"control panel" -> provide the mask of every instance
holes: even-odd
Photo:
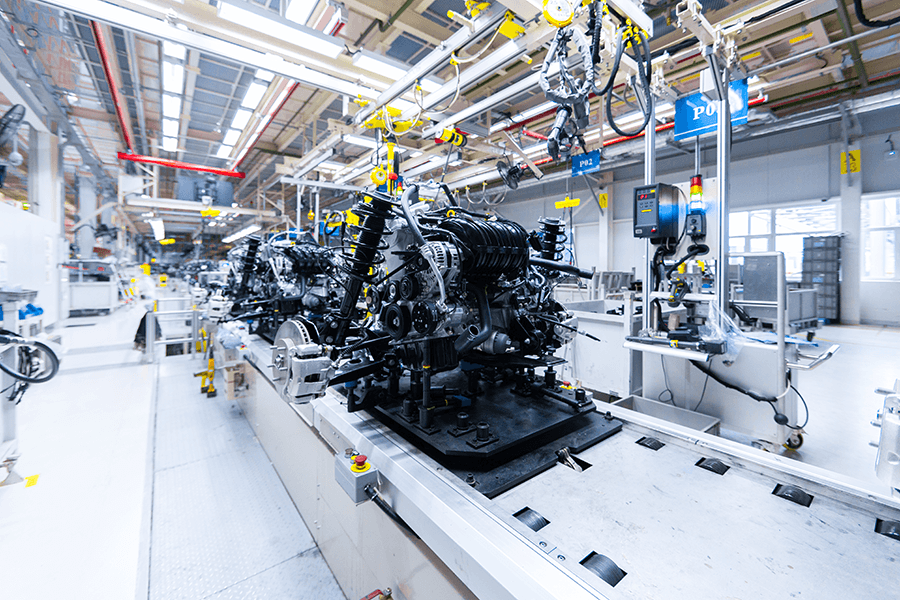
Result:
[[[338,455],[335,460],[335,479],[356,504],[370,499],[365,491],[366,486],[377,487],[377,469],[370,464],[367,456],[348,450],[344,456]]]
[[[650,238],[652,243],[659,244],[668,239],[677,239],[679,232],[679,211],[677,195],[679,190],[674,186],[662,183],[634,188],[634,236],[640,238]]]

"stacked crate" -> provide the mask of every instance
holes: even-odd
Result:
[[[814,287],[817,291],[817,310],[819,318],[837,322],[840,315],[840,236],[804,237],[802,279],[804,287]]]

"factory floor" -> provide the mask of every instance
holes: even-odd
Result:
[[[23,477],[38,476],[33,486],[22,483],[0,488],[0,596],[3,600],[59,599],[121,600],[127,598],[159,600],[302,599],[345,600],[342,593],[264,451],[236,403],[226,401],[224,392],[212,399],[201,393],[194,373],[204,369],[203,358],[167,357],[154,364],[142,363],[142,354],[131,347],[147,302],[116,310],[112,315],[69,319],[59,329],[65,350],[59,374],[48,383],[31,386],[18,409],[19,462],[15,470]]]
[[[70,319],[60,327],[65,353],[59,376],[46,384],[31,386],[19,408],[20,476],[39,476],[35,485],[16,484],[0,490],[0,598],[12,600],[55,598],[100,600],[129,598],[211,600],[234,598],[286,599],[291,598],[344,599],[341,592],[264,451],[235,403],[201,394],[194,373],[203,369],[202,359],[188,356],[161,358],[157,364],[145,364],[131,342],[145,307],[140,303],[105,316]],[[896,360],[900,347],[900,329],[865,327],[826,327],[817,333],[820,341],[841,343],[842,349],[832,360],[800,378],[800,388],[812,410],[804,445],[791,457],[857,479],[860,486],[884,495],[888,488],[874,476],[876,429],[869,424],[884,399],[873,388],[891,386],[900,373]]]

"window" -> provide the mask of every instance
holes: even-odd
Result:
[[[833,233],[837,230],[837,205],[832,203],[826,204],[819,203],[807,205],[734,212],[729,215],[730,251],[734,253],[751,252],[779,251],[785,253],[785,266],[788,279],[800,279],[802,272],[803,238],[812,235],[823,235]],[[896,219],[897,210],[893,213]]]
[[[897,241],[900,236],[900,197],[881,197],[877,198],[864,199],[862,203],[861,219],[863,243],[863,276],[868,279],[898,279],[897,266],[898,259],[897,252]]]

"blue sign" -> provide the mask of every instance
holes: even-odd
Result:
[[[572,157],[572,176],[574,177],[578,175],[596,172],[600,170],[600,153],[598,149],[589,153],[573,156]]]
[[[678,99],[675,106],[675,125],[674,140],[676,141],[714,131],[717,127],[717,102],[709,100],[701,93],[697,93],[690,96]],[[730,82],[729,101],[732,125],[746,124],[748,116],[748,89],[746,79]]]

